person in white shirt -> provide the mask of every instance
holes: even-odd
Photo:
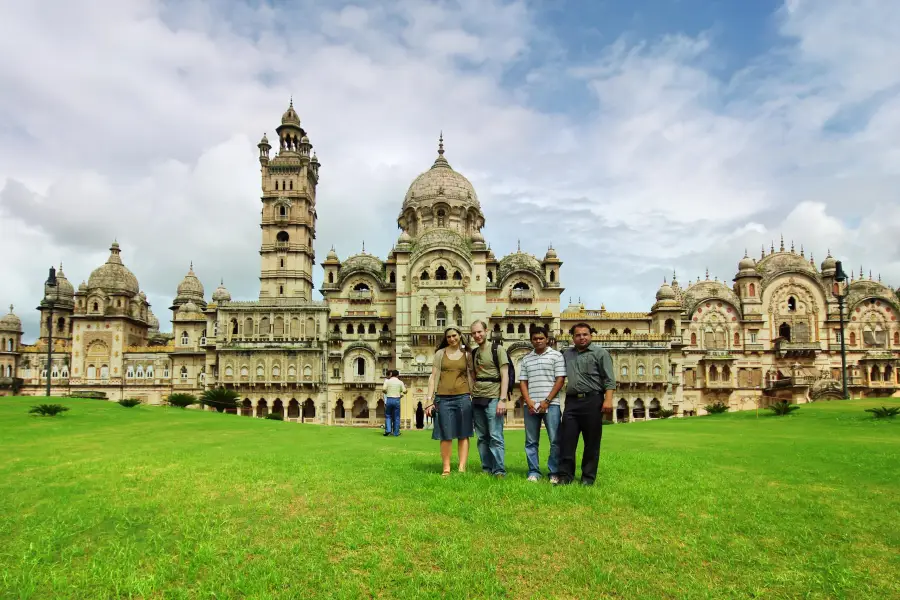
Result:
[[[400,436],[400,402],[401,396],[407,392],[405,384],[399,378],[399,370],[391,370],[389,373],[389,378],[384,381],[383,386],[383,391],[385,399],[385,431],[384,436],[392,435],[396,436]]]
[[[559,445],[557,435],[561,419],[560,399],[566,376],[566,368],[562,354],[549,346],[549,334],[546,327],[533,327],[530,334],[533,350],[523,358],[520,365],[519,382],[521,393],[526,405],[524,418],[526,435],[525,449],[528,466],[528,481],[538,481],[541,477],[539,454],[540,429],[543,422],[547,432],[550,444],[550,451],[547,466],[551,483],[558,483]]]

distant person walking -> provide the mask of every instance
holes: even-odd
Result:
[[[450,473],[450,461],[452,449],[452,440],[457,439],[458,467],[459,472],[465,472],[469,448],[469,439],[473,434],[471,392],[473,383],[468,352],[464,347],[460,330],[453,326],[445,330],[443,338],[435,354],[431,373],[428,384],[427,397],[434,398],[433,403],[427,407],[425,412],[428,417],[437,412],[431,439],[440,440],[440,449],[443,468],[442,476],[447,477]]]
[[[399,378],[399,370],[391,370],[389,373],[389,378],[384,381],[383,386],[383,391],[385,399],[385,436],[391,435],[396,436],[400,436],[400,404],[401,398],[407,391],[405,384]]]
[[[547,466],[551,484],[558,483],[558,466],[559,454],[558,431],[561,419],[560,399],[566,376],[566,367],[562,354],[549,346],[549,330],[545,327],[533,327],[530,336],[533,350],[523,358],[520,364],[519,383],[521,393],[526,406],[524,418],[525,426],[525,451],[528,468],[528,481],[538,481],[541,477],[539,454],[540,432],[542,422],[546,430],[550,444],[550,450]]]
[[[569,484],[573,481],[575,472],[575,458],[580,435],[584,438],[584,448],[581,467],[581,485],[593,485],[597,474],[602,434],[603,413],[612,413],[613,394],[616,384],[611,356],[607,350],[591,341],[592,333],[591,327],[585,323],[578,323],[570,330],[574,344],[563,353],[567,375],[566,402],[559,433],[560,445],[559,484]]]
[[[505,400],[511,384],[508,370],[509,358],[505,349],[486,340],[486,323],[477,320],[471,327],[471,334],[474,344],[472,355],[475,382],[472,394],[474,429],[477,436],[477,445],[484,472],[499,478],[505,477],[505,443],[503,431],[505,415],[507,410]]]

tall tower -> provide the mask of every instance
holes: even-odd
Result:
[[[262,232],[261,254],[260,298],[290,298],[311,300],[313,287],[312,271],[315,259],[313,244],[316,222],[315,196],[320,163],[314,153],[311,157],[312,146],[290,101],[290,106],[282,116],[281,124],[276,130],[279,140],[279,151],[273,159],[269,158],[270,145],[265,135],[258,145],[261,168],[262,200],[261,228]]]

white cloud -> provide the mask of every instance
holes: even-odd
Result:
[[[71,3],[8,3],[0,6],[0,55],[18,57],[0,65],[0,261],[1,302],[15,302],[32,336],[46,267],[64,260],[66,273],[76,285],[104,260],[114,236],[165,326],[168,304],[191,259],[209,294],[222,276],[236,297],[257,295],[259,190],[255,143],[265,130],[271,134],[291,94],[322,162],[317,247],[320,260],[332,244],[343,258],[361,247],[384,255],[396,237],[396,216],[409,182],[433,161],[438,131],[444,130],[449,161],[475,183],[487,217],[486,234],[498,255],[511,251],[520,237],[525,249],[540,255],[552,241],[565,262],[563,280],[569,292],[589,304],[630,311],[648,307],[662,277],[676,267],[682,280],[710,271],[729,279],[746,246],[754,256],[781,232],[821,260],[827,249],[900,282],[900,258],[895,240],[900,223],[897,138],[900,133],[900,75],[886,57],[900,55],[900,8],[895,2],[794,2],[776,16],[783,43],[725,80],[714,68],[722,40],[710,35],[642,39],[633,31],[598,52],[594,61],[579,66],[565,62],[565,40],[553,40],[525,2],[467,0],[451,5],[398,0],[390,3],[360,2],[322,10],[314,2],[282,7],[179,2],[177,10],[157,1],[75,6]],[[556,91],[564,104],[567,90],[588,89],[597,108],[583,115],[537,109],[528,100],[538,86]]]

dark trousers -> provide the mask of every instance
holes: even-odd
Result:
[[[575,459],[580,435],[584,437],[584,448],[581,466],[581,483],[587,485],[592,485],[596,479],[602,435],[602,407],[604,398],[601,392],[581,398],[571,396],[567,397],[558,435],[560,448],[558,472],[560,483],[571,483],[575,474]]]

